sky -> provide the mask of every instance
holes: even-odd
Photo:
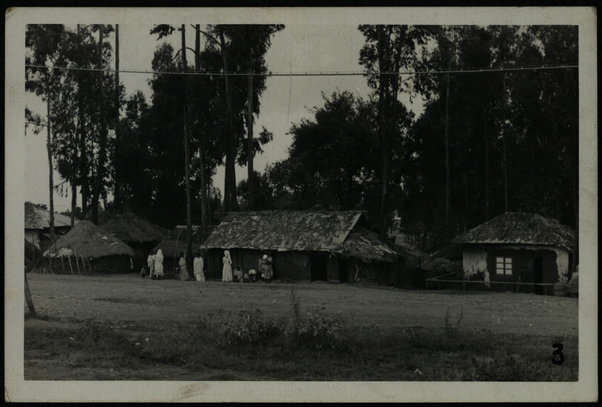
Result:
[[[275,135],[273,141],[263,146],[264,152],[256,156],[254,161],[255,169],[262,173],[267,165],[286,158],[293,137],[288,133],[293,123],[297,123],[303,118],[312,118],[312,107],[323,105],[323,94],[328,96],[337,91],[347,90],[366,98],[370,92],[364,76],[325,76],[321,77],[267,77],[266,88],[260,99],[260,112],[256,119],[255,129],[257,133],[264,127]],[[281,72],[363,71],[363,67],[359,63],[359,52],[365,40],[355,25],[304,25],[289,25],[273,36],[271,46],[266,54],[266,64],[269,72]],[[153,26],[128,25],[120,24],[120,70],[150,70],[154,50],[164,42],[169,42],[177,49],[180,45],[180,35],[177,31],[169,37],[158,41],[148,33]],[[48,170],[45,131],[38,135],[28,132],[26,139],[27,158],[26,169],[27,188],[25,192],[25,200],[48,205]],[[153,75],[122,73],[120,77],[128,95],[140,90],[151,100],[152,93],[148,81]],[[26,104],[41,116],[45,115],[46,106],[34,95],[27,93]],[[70,190],[65,195],[55,194],[55,210],[59,213],[70,208]],[[214,185],[223,191],[224,170],[222,165],[214,177]],[[421,109],[420,101],[411,106],[408,100],[401,94],[400,99],[417,114]],[[236,167],[237,183],[246,177],[246,167]],[[187,26],[187,44],[192,43],[194,37],[192,27]],[[55,185],[62,181],[54,170]],[[112,33],[107,39],[114,47],[114,37]],[[193,61],[191,50],[187,60]],[[78,195],[78,205],[82,204]]]

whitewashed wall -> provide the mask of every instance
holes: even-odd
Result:
[[[464,277],[466,278],[480,271],[484,273],[485,277],[485,281],[490,281],[489,274],[487,267],[487,250],[478,246],[466,246],[463,252],[463,265]],[[528,250],[532,251],[543,250],[554,251],[556,254],[556,262],[558,273],[558,282],[562,282],[566,283],[568,281],[569,267],[569,254],[567,250],[559,248],[554,248],[547,246],[529,245],[531,246],[519,245],[508,245],[503,247],[504,249],[515,250]]]

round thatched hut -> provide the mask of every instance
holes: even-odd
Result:
[[[120,240],[130,246],[134,251],[134,270],[139,271],[146,262],[146,258],[151,250],[161,241],[165,238],[168,232],[167,229],[152,223],[130,212],[127,213],[117,214],[105,223],[99,226],[103,230],[112,236]]]
[[[43,255],[58,260],[53,262],[53,271],[57,272],[61,271],[75,273],[122,273],[131,272],[133,268],[132,259],[134,255],[132,248],[120,240],[112,236],[88,221],[81,221],[66,234],[59,238]]]

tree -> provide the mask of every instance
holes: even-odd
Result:
[[[53,190],[54,192],[52,149],[52,131],[51,106],[54,95],[60,82],[60,72],[55,70],[33,67],[31,66],[52,66],[59,59],[58,46],[63,37],[65,29],[63,25],[28,25],[26,33],[26,47],[33,53],[26,56],[26,78],[26,90],[41,96],[46,103],[47,152],[49,169],[49,201],[50,223],[50,241],[55,243],[54,216],[54,207]]]
[[[377,121],[378,117],[378,102],[373,100],[365,101],[349,92],[345,91],[324,98],[324,106],[313,108],[313,118],[303,120],[290,128],[293,139],[288,158],[273,165],[266,172],[273,199],[277,208],[309,209],[317,204],[332,210],[364,209],[368,211],[368,217],[374,226],[379,227],[379,158],[378,151],[379,145]],[[391,159],[394,164],[389,179],[390,183],[387,187],[391,192],[391,202],[395,202],[400,192],[400,179],[403,169],[401,164],[403,147],[402,140],[404,132],[410,125],[411,116],[401,104],[396,104],[391,126],[396,136],[391,144]]]
[[[386,223],[388,215],[387,209],[390,190],[390,171],[392,134],[393,128],[390,118],[393,116],[399,93],[402,89],[403,84],[398,74],[399,70],[418,66],[418,56],[415,45],[424,43],[427,33],[419,27],[413,26],[381,25],[359,25],[359,29],[367,40],[360,52],[360,63],[366,68],[368,77],[368,85],[375,90],[378,103],[378,119],[379,151],[378,155],[380,160],[379,177],[380,182],[379,205],[379,230],[381,239],[385,238],[387,227]]]

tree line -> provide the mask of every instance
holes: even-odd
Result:
[[[573,65],[578,63],[577,28],[572,26],[359,26],[365,40],[359,58],[373,92],[365,99],[347,90],[324,96],[324,104],[313,109],[313,116],[291,126],[293,141],[287,158],[272,165],[260,177],[261,201],[265,208],[307,208],[317,204],[333,210],[366,209],[373,228],[385,236],[395,212],[400,215],[403,228],[418,239],[417,243],[427,251],[448,244],[449,239],[505,211],[536,212],[576,228],[578,215],[578,69],[496,70],[492,68]],[[424,110],[417,116],[400,101],[401,93],[424,101]],[[437,73],[409,75],[376,75],[377,72],[407,72]],[[239,190],[244,195],[244,181]]]
[[[371,226],[385,237],[395,212],[400,214],[405,229],[420,237],[423,248],[430,249],[444,245],[451,237],[504,211],[535,211],[576,228],[578,212],[578,73],[576,69],[486,70],[491,68],[549,66],[577,64],[577,27],[567,26],[435,26],[359,25],[365,41],[358,56],[371,92],[365,99],[346,90],[324,96],[324,105],[313,108],[312,116],[290,126],[293,139],[288,156],[259,173],[253,169],[253,158],[274,136],[265,128],[258,132],[252,127],[266,86],[265,54],[281,25],[244,25],[182,26],[157,25],[148,33],[159,39],[180,33],[181,47],[159,44],[151,64],[154,72],[199,72],[254,73],[246,76],[193,76],[156,74],[149,80],[153,98],[148,102],[142,92],[127,96],[117,74],[94,71],[65,71],[27,67],[27,89],[40,95],[47,104],[47,120],[26,110],[27,120],[39,133],[46,128],[50,166],[56,168],[74,193],[79,187],[83,213],[97,221],[99,202],[105,200],[104,208],[117,211],[128,209],[171,227],[186,217],[187,223],[212,224],[215,212],[245,209],[307,209],[320,205],[331,210],[366,209]],[[118,26],[95,25],[71,29],[58,25],[29,25],[27,31],[27,65],[106,68],[112,59],[118,72],[118,34],[112,44],[106,41],[108,32],[118,31]],[[417,116],[402,101],[401,94],[423,102],[423,109]],[[223,190],[211,182],[218,165],[225,165],[226,173]],[[247,179],[235,185],[235,164],[247,166]],[[49,180],[51,196],[55,185]],[[112,192],[113,202],[105,202]],[[185,56],[194,55],[192,63]]]

